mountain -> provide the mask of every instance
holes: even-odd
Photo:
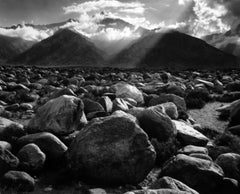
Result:
[[[91,20],[92,24],[90,27],[87,25],[82,23],[78,20],[74,19],[70,19],[66,21],[57,23],[42,25],[26,24],[22,25],[20,24],[9,27],[5,27],[4,29],[14,31],[21,31],[17,34],[23,38],[31,38],[39,41],[47,37],[45,36],[50,36],[59,30],[65,28],[67,28],[85,35],[90,38],[88,39],[93,42],[97,48],[105,52],[106,53],[105,57],[108,58],[113,55],[114,55],[130,45],[137,39],[144,35],[149,33],[151,31],[144,28],[133,25],[119,18],[112,18],[103,12],[101,14],[93,15]],[[32,29],[27,29],[24,27],[30,27],[34,29],[39,35],[31,37],[31,33],[27,31]]]
[[[129,67],[137,67],[158,68],[181,69],[194,69],[198,68],[203,69],[212,69],[239,68],[237,60],[235,56],[225,53],[209,45],[205,41],[180,32],[173,30],[166,31],[157,33],[152,33],[140,39],[129,47],[121,52],[115,57],[110,61],[116,66],[120,66],[122,67],[126,65]]]
[[[48,24],[37,25],[33,24],[28,24],[28,23],[23,25],[21,24],[13,25],[9,27],[4,27],[2,28],[9,29],[14,29],[14,30],[18,28],[23,28],[25,26],[34,28],[40,30],[53,30],[58,31],[60,28],[61,27],[69,23],[74,22],[78,22],[78,20],[70,18],[71,19],[69,19],[65,21],[56,23]]]
[[[21,54],[9,62],[22,63],[30,65],[51,66],[65,66],[69,65],[86,66],[100,66],[104,64],[104,60],[102,56],[102,52],[96,48],[94,44],[90,42],[87,38],[69,29],[62,29],[57,32],[52,36],[36,44],[30,49]]]
[[[13,57],[14,57],[30,48],[35,42],[33,41],[27,41],[22,39],[18,37],[10,37],[2,35],[0,35],[0,59],[3,60],[7,60]]]
[[[202,38],[211,45],[223,51],[234,55],[240,58],[240,22],[236,22],[232,27],[231,30],[230,30],[225,33],[211,34]]]
[[[98,22],[98,31],[96,36],[92,36],[91,39],[94,44],[100,49],[107,53],[106,57],[109,58],[126,48],[134,42],[141,37],[146,35],[150,33],[151,31],[142,27],[139,27],[131,24],[121,19],[117,18],[112,18],[106,17]]]

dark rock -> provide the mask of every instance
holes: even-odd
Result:
[[[189,156],[193,157],[207,160],[212,161],[213,161],[211,157],[206,154],[194,153],[190,154]]]
[[[83,111],[84,107],[82,100],[73,96],[70,96],[64,95],[60,97],[49,101],[44,105],[38,109],[37,113],[30,121],[28,125],[29,131],[32,132],[50,132],[57,135],[62,135],[69,134],[77,130],[81,129],[81,127],[85,125],[87,122],[85,115]]]
[[[119,83],[115,85],[116,89],[116,97],[119,98],[131,98],[135,100],[138,104],[144,104],[144,100],[142,92],[137,89],[136,87],[129,84],[123,83]]]
[[[9,170],[16,169],[18,167],[19,163],[19,159],[15,156],[9,151],[8,150],[0,149],[0,177]]]
[[[239,181],[240,181],[240,156],[239,154],[231,153],[225,153],[227,154],[223,154],[219,155],[215,162],[222,168],[226,177],[235,179]]]
[[[11,105],[10,105],[5,108],[5,110],[10,111],[11,111],[15,112],[19,110],[19,106],[20,107],[18,103],[15,104]]]
[[[232,102],[236,100],[240,99],[240,92],[230,92],[223,94],[219,100],[221,102]]]
[[[62,141],[60,141],[57,137],[50,133],[46,132],[41,132],[43,133],[38,133],[24,136],[18,139],[18,141],[17,141],[19,146],[24,146],[28,144],[33,143],[35,144],[46,154],[47,158],[48,159],[56,161],[59,159],[61,159],[67,150],[67,148]]]
[[[232,179],[228,178],[224,178],[221,184],[220,186],[219,184],[218,193],[219,194],[239,194],[240,192],[239,184],[237,180]]]
[[[99,101],[100,105],[101,104],[105,111],[109,113],[112,112],[113,104],[111,100],[108,96],[102,96]]]
[[[17,171],[10,171],[5,174],[4,175],[1,182],[2,187],[3,187],[7,189],[15,189],[20,192],[29,192],[34,190],[35,186],[35,181],[30,175],[25,172]]]
[[[116,98],[113,102],[113,106],[112,110],[113,112],[118,110],[125,111],[125,112],[129,110],[129,108],[130,104],[128,102],[121,98]]]
[[[101,104],[97,102],[87,98],[84,98],[83,101],[84,107],[84,111],[87,116],[88,113],[95,112],[103,112],[105,111]]]
[[[164,176],[166,177],[163,177],[159,179],[153,183],[149,186],[149,189],[164,189],[162,188],[167,189],[172,189],[176,191],[181,191],[186,192],[190,194],[198,194],[198,192],[192,189],[183,183],[177,180],[170,177]]]
[[[217,165],[214,163],[210,161],[196,158],[188,156],[183,154],[180,154],[174,157],[165,164],[162,171],[162,175],[165,176],[169,176],[178,180],[184,183],[197,191],[202,194],[209,193],[209,194],[214,193],[223,179],[224,174],[222,168]]]
[[[0,117],[0,140],[7,141],[11,143],[15,141],[18,138],[24,135],[25,135],[25,131],[23,125],[20,124],[12,121],[11,120]]]
[[[140,125],[143,129],[149,136],[151,138],[157,138],[159,142],[163,141],[167,141],[170,138],[175,136],[177,132],[174,124],[169,117],[165,114],[163,109],[161,105],[156,106],[150,107],[146,109],[137,117],[139,121]]]
[[[17,157],[19,158],[20,164],[20,168],[23,169],[28,172],[37,172],[42,169],[46,159],[46,156],[40,149],[37,145],[32,143],[33,144],[28,144],[26,145],[18,152]]]
[[[179,191],[178,191],[171,189],[162,189],[154,190],[148,189],[150,190],[137,190],[124,193],[127,194],[144,194],[148,193],[153,194],[190,194],[189,192]]]
[[[195,146],[191,145],[187,145],[189,146],[186,146],[183,148],[179,150],[178,149],[178,154],[183,154],[187,155],[194,154],[201,154],[208,155],[208,149],[204,147]]]
[[[172,102],[177,106],[179,113],[181,112],[185,112],[187,111],[186,104],[184,99],[176,95],[172,94],[161,94],[156,98],[152,98],[149,102],[148,106],[153,106],[161,104],[168,102]]]
[[[165,113],[172,119],[177,119],[179,115],[178,114],[177,106],[173,103],[171,102],[166,102],[168,103],[164,103],[160,105],[163,107]]]
[[[84,177],[91,181],[95,181],[107,184],[136,184],[143,180],[154,166],[156,154],[153,147],[148,140],[147,136],[141,128],[136,124],[136,118],[120,111],[111,116],[103,118],[94,119],[91,123],[81,130],[70,146],[68,151],[69,165],[71,170],[76,178]]]
[[[175,125],[177,130],[177,134],[180,141],[185,145],[205,146],[208,143],[209,139],[201,133],[199,132],[189,125],[185,123],[180,121],[175,121],[175,120],[173,121]]]

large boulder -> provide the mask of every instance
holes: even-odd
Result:
[[[116,90],[116,97],[121,98],[131,98],[135,100],[138,104],[143,104],[144,102],[144,98],[142,92],[135,87],[135,86],[125,83],[119,83],[115,85],[114,86]]]
[[[87,123],[87,121],[83,110],[84,106],[82,100],[76,97],[64,95],[57,98],[51,100],[38,109],[37,113],[30,121],[28,125],[30,132],[50,132],[57,135],[62,135],[69,134],[79,129]]]
[[[46,159],[46,156],[40,149],[36,144],[31,143],[26,145],[18,152],[17,157],[19,158],[20,162],[20,167],[29,172],[36,172],[42,169]]]
[[[149,186],[149,189],[161,189],[163,188],[168,189],[172,189],[177,191],[181,191],[188,192],[190,194],[198,194],[198,192],[192,189],[183,183],[177,180],[170,177],[164,176],[166,177],[163,177],[157,180]]]
[[[138,118],[140,125],[143,129],[149,136],[151,138],[157,138],[159,142],[163,141],[167,141],[170,138],[175,136],[177,132],[174,124],[170,118],[167,114],[165,114],[163,107],[160,105],[156,105],[158,106],[155,106],[147,108],[139,114],[137,118]]]
[[[174,120],[175,121],[173,121],[176,127],[179,139],[181,140],[183,144],[187,145],[204,146],[208,143],[209,139],[201,133],[199,132],[189,125],[183,122]]]
[[[81,130],[70,146],[68,152],[69,166],[73,174],[77,178],[84,177],[89,180],[108,184],[135,184],[142,181],[154,166],[156,154],[153,147],[149,141],[147,135],[139,126],[136,122],[136,118],[129,114],[118,111],[111,116],[94,119],[91,123]]]
[[[1,184],[2,186],[8,189],[15,189],[20,192],[29,192],[34,190],[35,185],[35,181],[30,175],[25,172],[17,171],[10,171],[5,174],[4,175],[2,179]]]
[[[240,156],[239,154],[231,153],[225,153],[227,154],[222,154],[219,156],[218,157],[215,162],[222,168],[226,177],[235,179],[239,181],[240,181]]]
[[[22,147],[28,144],[33,143],[37,145],[41,150],[42,151],[46,154],[47,158],[48,159],[55,160],[59,159],[64,155],[67,150],[67,148],[65,144],[58,138],[54,135],[50,133],[46,132],[42,132],[40,133],[32,134],[24,136],[20,138],[19,138],[17,142],[20,147]]]
[[[178,180],[184,183],[190,187],[201,193],[205,194],[206,193],[213,193],[221,183],[223,179],[224,174],[222,169],[216,164],[210,161],[193,157],[188,156],[183,154],[178,154],[178,155],[174,157],[165,164],[162,170],[162,175],[165,176],[169,176]]]

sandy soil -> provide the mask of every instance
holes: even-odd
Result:
[[[224,131],[228,123],[228,121],[222,121],[218,120],[218,117],[219,113],[215,110],[218,108],[226,104],[227,103],[213,102],[213,103],[209,103],[205,105],[202,109],[193,109],[188,111],[189,114],[199,125],[200,123],[203,128],[208,128],[222,132]]]

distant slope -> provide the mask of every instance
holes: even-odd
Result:
[[[209,45],[204,41],[194,37],[181,33],[177,31],[172,30],[168,31],[159,33],[153,33],[149,35],[142,38],[128,48],[119,53],[111,62],[116,66],[140,67],[155,68],[183,69],[199,68],[202,69],[212,69],[239,68],[237,60],[233,55],[227,54]]]
[[[82,66],[100,66],[104,64],[104,60],[102,56],[102,52],[97,49],[87,38],[79,34],[68,29],[62,29],[56,33],[52,36],[36,44],[30,49],[23,53],[18,56],[9,62],[19,63],[23,63],[29,65],[55,66],[77,65]]]
[[[31,41],[27,41],[22,39],[18,37],[10,37],[2,35],[0,35],[0,59],[2,60],[6,60],[10,59],[23,52],[30,48],[35,42]]]
[[[223,51],[234,55],[240,58],[240,22],[238,21],[233,25],[231,26],[231,30],[230,30],[225,33],[211,34],[204,37],[203,38],[206,42],[215,47]]]

